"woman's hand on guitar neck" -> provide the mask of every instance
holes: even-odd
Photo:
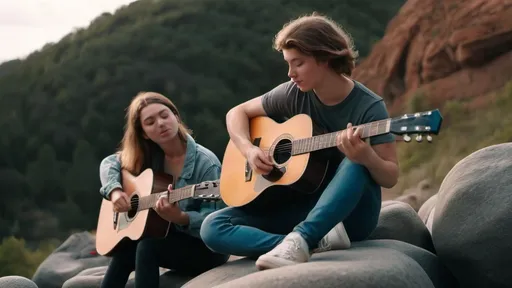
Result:
[[[354,162],[358,163],[365,166],[372,155],[373,151],[374,152],[370,145],[361,139],[362,128],[359,127],[354,131],[350,122],[347,126],[347,128],[337,135],[338,149],[349,159]]]
[[[260,175],[265,175],[269,174],[272,170],[273,168],[273,164],[271,160],[270,161],[270,156],[266,155],[260,148],[256,146],[252,146],[252,147],[248,149],[246,153],[246,157],[252,169],[257,173],[262,174]]]
[[[125,212],[129,211],[131,207],[130,202],[130,200],[127,194],[121,190],[119,189],[115,189],[117,190],[112,191],[110,195],[111,203],[112,201],[114,211],[119,212]]]
[[[154,210],[158,213],[160,217],[169,222],[181,225],[188,225],[189,220],[187,214],[181,210],[177,202],[170,203],[167,194],[162,195],[157,201],[156,206]],[[169,185],[169,191],[173,188]]]

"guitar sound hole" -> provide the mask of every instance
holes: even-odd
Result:
[[[287,139],[281,139],[277,144],[275,148],[273,153],[273,157],[276,163],[281,164],[282,164],[289,160],[291,156],[292,144],[291,140]]]
[[[127,214],[129,218],[133,218],[136,214],[138,209],[139,203],[139,195],[135,194],[131,199],[131,207],[132,207],[127,213]]]

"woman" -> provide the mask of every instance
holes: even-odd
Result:
[[[178,110],[172,102],[161,94],[150,92],[144,92],[137,95],[132,101],[127,112],[126,129],[119,152],[104,159],[99,167],[102,185],[100,192],[104,198],[112,201],[115,211],[126,212],[130,209],[128,195],[122,191],[120,169],[125,169],[135,175],[149,168],[156,172],[164,172],[173,176],[175,189],[181,187],[206,181],[219,179],[221,165],[214,153],[194,141],[186,127],[182,122]],[[190,199],[181,201],[177,204],[171,204],[162,197],[157,203],[155,210],[164,219],[173,223],[172,230],[165,239],[145,239],[131,243],[123,250],[116,252],[111,261],[101,287],[124,287],[131,272],[135,269],[135,287],[159,287],[159,267],[168,268],[187,275],[196,275],[227,262],[228,256],[212,252],[204,245],[199,235],[199,230],[204,217],[221,206],[225,207],[222,202],[213,203]]]
[[[310,261],[311,253],[333,249],[345,249],[350,247],[352,241],[361,241],[367,238],[377,225],[381,204],[381,186],[389,188],[397,184],[398,168],[394,138],[390,133],[372,137],[367,142],[360,139],[361,129],[346,129],[352,126],[388,118],[388,113],[383,99],[358,82],[350,79],[357,54],[347,33],[333,21],[324,16],[312,15],[298,18],[285,25],[275,38],[273,47],[281,52],[288,65],[288,75],[291,81],[283,83],[261,96],[247,101],[231,109],[226,116],[227,128],[231,139],[256,173],[264,175],[270,172],[273,164],[260,148],[252,144],[249,138],[249,119],[259,116],[269,116],[279,123],[298,114],[306,114],[310,116],[315,127],[327,132],[343,131],[337,134],[337,148],[323,151],[330,154],[331,163],[337,161],[320,191],[309,195],[284,191],[277,191],[267,194],[277,198],[272,201],[258,203],[258,199],[247,207],[230,207],[210,214],[202,224],[201,235],[207,246],[216,252],[257,258],[256,265],[261,270]]]

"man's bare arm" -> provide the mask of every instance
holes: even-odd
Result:
[[[245,157],[246,153],[253,145],[250,140],[249,125],[249,120],[257,116],[267,116],[262,104],[262,97],[260,96],[243,103],[230,109],[226,115],[226,123],[228,132],[231,139],[235,145]]]
[[[395,142],[373,145],[372,148],[372,155],[368,158],[368,162],[364,164],[368,169],[370,173],[377,183],[381,186],[387,188],[392,188],[396,184],[398,180],[399,174],[398,162],[396,152],[396,146]]]

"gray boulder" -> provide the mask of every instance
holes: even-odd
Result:
[[[33,276],[32,280],[37,284],[39,288],[61,288],[64,282],[78,274],[82,271],[89,268],[108,265],[109,259],[96,253],[95,242],[95,237],[90,233],[86,231],[73,234],[44,260],[39,266]]]
[[[206,272],[186,283],[183,287],[188,288],[217,287],[221,288],[232,287],[354,287],[413,287],[417,288],[428,287],[456,287],[453,277],[439,262],[435,255],[425,250],[410,244],[394,240],[369,240],[353,243],[351,249],[325,252],[312,255],[310,262],[297,265],[262,271],[256,269],[254,260],[245,258],[234,261]]]
[[[391,240],[374,240],[370,241],[366,241],[353,244],[356,246],[373,247],[379,247],[397,250],[403,253],[417,262],[423,269],[425,271],[436,288],[443,288],[458,287],[458,283],[451,272],[447,268],[438,258],[435,254],[423,249],[418,248],[417,246],[399,241]]]
[[[423,223],[425,223],[426,226],[430,233],[432,233],[433,216],[435,211],[435,207],[437,202],[437,195],[438,194],[434,195],[425,202],[421,207],[418,212],[418,214]]]
[[[21,276],[12,275],[14,276],[10,276],[0,277],[0,288],[38,288],[38,286],[32,281],[31,280]]]
[[[100,287],[103,278],[106,272],[108,266],[101,266],[87,269],[81,272],[75,276],[69,279],[63,284],[62,288],[96,288]],[[193,278],[191,277],[178,275],[172,271],[166,269],[160,268],[160,287],[162,288],[181,287],[185,283]],[[125,288],[133,288],[135,283],[134,280],[135,274],[133,271],[130,275]]]
[[[435,251],[430,233],[416,211],[408,204],[398,201],[383,201],[377,227],[369,237],[369,240],[374,239],[392,239],[402,241],[408,243],[435,253]]]
[[[512,263],[512,201],[512,142],[484,148],[473,153],[457,163],[447,175],[442,183],[438,193],[433,218],[432,233],[433,241],[439,258],[452,272],[462,287],[512,287],[512,274],[510,270]]]
[[[95,288],[100,287],[102,280],[108,266],[100,266],[86,269],[82,271],[73,277],[67,280],[63,283],[62,288]],[[131,274],[129,278],[134,278]]]

